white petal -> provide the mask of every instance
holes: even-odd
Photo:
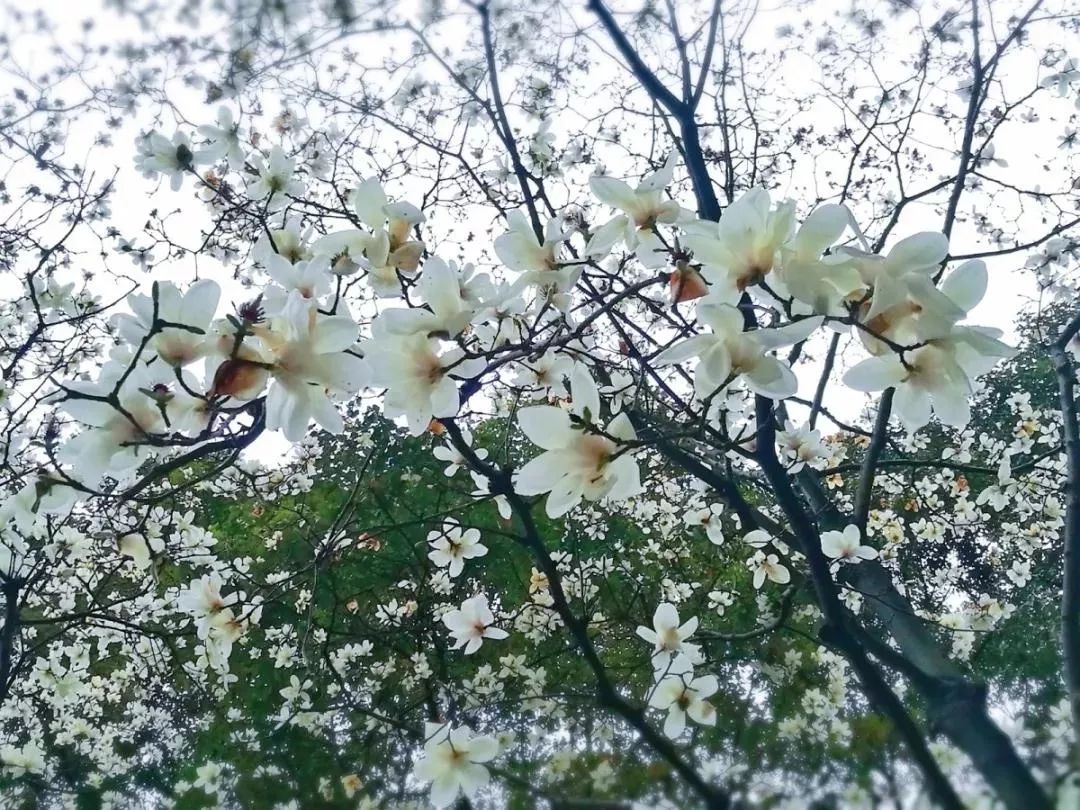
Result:
[[[881,357],[872,357],[862,361],[848,371],[843,378],[844,384],[859,391],[872,392],[884,390],[895,386],[904,379],[906,372],[898,356],[894,355],[889,355]]]
[[[985,263],[981,260],[976,259],[965,262],[951,272],[943,281],[941,287],[942,292],[952,300],[958,307],[966,312],[970,312],[984,297],[988,283],[988,276]]]
[[[891,269],[907,268],[909,272],[926,272],[936,270],[948,253],[948,239],[944,234],[937,232],[922,232],[903,239],[888,252],[887,262]]]
[[[563,448],[569,445],[574,436],[569,415],[564,409],[553,406],[541,405],[521,409],[518,413],[519,426],[532,443],[546,450]]]

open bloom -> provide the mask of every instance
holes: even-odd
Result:
[[[429,257],[424,264],[417,287],[426,308],[414,307],[385,309],[379,317],[380,327],[390,334],[403,335],[422,334],[426,336],[439,335],[453,337],[459,334],[469,326],[474,310],[463,298],[461,280],[457,266],[435,257]]]
[[[521,409],[518,414],[519,425],[527,437],[546,452],[528,462],[517,474],[514,487],[521,495],[549,494],[546,505],[547,515],[557,518],[577,506],[584,499],[596,501],[604,497],[618,501],[640,492],[640,475],[637,464],[629,450],[620,448],[619,443],[636,441],[636,435],[627,416],[622,412],[607,424],[603,434],[587,432],[587,424],[598,417],[600,408],[599,393],[587,370],[579,364],[572,373],[572,412],[579,420],[576,425],[566,410],[555,406],[541,405]]]
[[[462,378],[467,378],[483,369],[483,359],[465,361],[461,349],[440,352],[440,342],[421,333],[404,337],[385,335],[369,342],[366,356],[370,358],[373,384],[388,389],[384,399],[384,409],[388,417],[404,415],[411,435],[419,436],[427,429],[433,418],[447,418],[456,415],[460,403],[457,384],[450,375],[451,369]]]
[[[244,168],[245,156],[240,140],[239,125],[235,122],[232,111],[226,105],[218,108],[216,125],[205,125],[198,128],[199,134],[208,139],[209,143],[199,152],[200,157],[208,162],[212,162],[223,158],[227,159],[229,168],[234,171],[240,171]]]
[[[363,251],[363,265],[367,270],[368,279],[378,296],[393,297],[400,295],[399,273],[409,276],[415,273],[424,250],[423,243],[410,237],[411,229],[426,219],[421,211],[409,203],[389,201],[380,183],[374,177],[362,182],[352,193],[351,202],[360,219],[372,229],[372,233],[357,240],[358,230],[328,237],[341,240],[345,250],[354,262]]]
[[[229,606],[238,601],[235,593],[226,597],[221,594],[222,578],[216,571],[191,582],[187,588],[181,592],[177,599],[177,609],[192,616],[195,621],[199,639],[206,639],[215,623],[220,620],[220,614],[228,610],[231,617]]]
[[[301,297],[311,300],[317,299],[330,292],[331,278],[329,271],[329,258],[325,256],[306,259],[291,260],[280,254],[271,254],[264,259],[264,265],[268,274],[281,289],[273,288],[265,298],[268,311],[276,311],[280,309],[291,292],[296,291]]]
[[[527,218],[519,211],[512,211],[507,216],[507,223],[510,230],[495,239],[494,246],[497,257],[510,269],[516,271],[530,271],[543,272],[557,269],[558,263],[556,255],[559,245],[566,241],[568,235],[562,230],[558,218],[551,218],[546,225],[543,241],[538,240]]]
[[[789,472],[795,474],[808,464],[812,467],[820,466],[820,462],[828,457],[828,452],[821,439],[820,431],[810,429],[809,426],[795,427],[790,421],[785,424],[785,430],[777,432],[776,437],[782,456],[789,464]]]
[[[465,560],[485,556],[489,550],[480,542],[481,536],[479,530],[474,528],[464,530],[456,523],[447,523],[441,530],[429,533],[428,540],[433,550],[427,555],[435,565],[441,568],[448,568],[448,573],[451,578],[455,578],[463,572]]]
[[[712,504],[711,506],[687,512],[684,517],[684,523],[688,526],[702,526],[705,530],[709,541],[716,545],[722,545],[724,541],[723,529],[720,517],[724,508],[719,504]]]
[[[902,239],[884,256],[865,253],[852,248],[841,248],[838,252],[852,257],[864,281],[872,290],[869,306],[864,306],[859,318],[871,333],[906,342],[911,337],[921,340],[942,336],[966,314],[948,295],[934,286],[933,277],[938,273],[948,253],[948,239],[942,233],[924,232]],[[864,332],[864,341],[871,352],[880,353],[887,351],[885,347],[876,345]],[[912,324],[912,316],[917,316],[918,330],[901,329]]]
[[[180,190],[185,173],[194,171],[195,156],[188,137],[178,131],[171,140],[156,132],[152,132],[137,139],[136,167],[147,177],[152,177],[159,173],[169,177],[172,191]]]
[[[785,584],[790,582],[790,571],[780,563],[779,558],[776,554],[766,554],[762,551],[758,551],[746,562],[753,574],[753,584],[755,589],[760,589],[767,579],[778,584]]]
[[[687,225],[683,243],[694,252],[694,259],[702,264],[705,278],[724,293],[739,292],[762,281],[774,268],[781,247],[790,239],[794,226],[795,208],[792,202],[781,203],[774,209],[768,192],[764,188],[756,187],[747,191],[726,209],[718,222],[700,220]]]
[[[484,639],[502,640],[508,637],[508,632],[493,626],[495,619],[485,595],[479,594],[464,601],[459,609],[450,611],[441,618],[455,639],[454,649],[465,648],[464,652],[467,656],[479,650]]]
[[[349,316],[323,316],[297,292],[293,290],[281,315],[266,325],[258,325],[254,330],[272,356],[271,374],[275,382],[266,397],[267,428],[282,431],[290,441],[300,441],[312,419],[329,432],[340,433],[344,428],[343,419],[329,396],[331,392],[355,392],[366,382],[367,366],[362,359],[347,352],[357,339],[358,327]]]
[[[664,726],[664,733],[671,739],[679,737],[685,729],[687,716],[698,724],[712,726],[716,724],[716,712],[714,707],[707,699],[718,691],[718,682],[716,676],[710,675],[694,678],[689,659],[680,655],[671,662],[649,694],[648,703],[650,707],[668,711]]]
[[[105,472],[117,478],[137,467],[150,454],[150,448],[144,443],[148,435],[163,428],[162,414],[155,401],[145,393],[147,386],[141,384],[147,379],[144,371],[138,368],[129,373],[118,393],[120,409],[101,399],[112,393],[114,386],[127,371],[127,365],[111,360],[102,369],[99,381],[95,384],[68,383],[69,396],[59,406],[85,426],[84,430],[67,441],[58,451],[58,459],[73,467],[73,476],[89,484],[95,484]],[[81,394],[99,398],[84,398]]]
[[[516,365],[515,385],[532,389],[529,393],[535,400],[547,397],[567,398],[569,394],[564,382],[574,368],[574,361],[567,355],[549,350],[535,359],[526,358]]]
[[[140,533],[129,533],[120,537],[118,541],[118,548],[121,555],[132,559],[137,569],[141,571],[146,569],[151,565],[152,559],[151,547],[148,543],[147,538]],[[157,547],[155,550],[160,551],[162,544],[160,538],[155,538]]]
[[[654,646],[653,655],[654,668],[666,667],[674,654],[678,653],[685,657],[688,663],[700,659],[700,651],[698,646],[687,642],[688,638],[693,635],[698,626],[698,618],[692,617],[680,625],[679,613],[674,605],[665,602],[658,605],[653,615],[653,627],[639,626],[636,630],[637,635]]]
[[[862,560],[874,559],[879,555],[873,547],[861,544],[861,533],[857,525],[847,525],[842,531],[829,531],[821,533],[821,545],[823,553],[829,558],[856,563]]]
[[[148,345],[169,366],[182,366],[204,357],[212,349],[207,333],[220,299],[220,287],[215,281],[205,279],[193,283],[184,293],[172,282],[156,282],[151,295],[132,294],[126,299],[133,314],[122,313],[114,316],[113,322],[122,338],[137,347],[157,323],[159,327]],[[165,322],[173,326],[161,326]]]
[[[732,375],[737,376],[751,391],[775,399],[782,399],[793,395],[797,389],[797,380],[788,365],[769,353],[776,348],[806,339],[822,323],[818,317],[806,318],[776,329],[757,329],[745,333],[742,312],[710,295],[697,303],[697,321],[711,331],[682,340],[656,357],[657,365],[680,363],[692,357],[700,358],[695,373],[695,389],[699,397],[705,398],[725,384]]]
[[[47,475],[40,475],[34,477],[17,492],[0,502],[0,526],[4,526],[8,521],[12,521],[22,534],[32,533],[33,526],[47,515],[60,513],[66,511],[83,497],[82,493],[58,479]]]
[[[624,182],[610,177],[596,175],[590,178],[590,189],[599,200],[623,212],[597,230],[586,247],[586,255],[597,259],[607,254],[615,242],[621,237],[629,248],[636,249],[637,258],[647,267],[660,267],[666,262],[666,252],[655,231],[657,223],[675,223],[679,218],[681,210],[677,202],[664,197],[664,189],[672,182],[676,155],[672,152],[661,169],[647,176],[633,189]]]
[[[305,228],[301,219],[295,215],[285,221],[282,228],[272,229],[260,236],[252,252],[252,259],[259,264],[266,265],[268,259],[274,256],[279,256],[291,263],[310,260],[315,254],[325,254],[325,251],[317,251],[309,242],[312,231],[310,226]]]
[[[972,380],[990,369],[1001,358],[1011,356],[1015,351],[998,340],[999,330],[976,327],[955,327],[949,336],[932,340],[917,348],[903,353],[868,358],[850,369],[843,378],[845,384],[857,390],[870,392],[896,388],[893,403],[894,411],[909,431],[917,430],[929,422],[932,404],[934,413],[943,424],[963,427],[970,419],[969,397],[972,391]]]
[[[280,146],[274,146],[267,162],[260,153],[254,153],[250,160],[257,175],[247,186],[247,195],[255,201],[267,200],[266,205],[269,212],[277,211],[288,205],[290,197],[300,196],[304,190],[303,184],[293,177],[295,169],[295,158],[288,158]]]
[[[443,473],[448,477],[453,477],[464,467],[468,467],[466,457],[450,442],[433,448],[433,454],[435,458],[448,464]],[[480,460],[487,459],[488,451],[484,448],[477,448],[473,451]],[[462,428],[462,436],[466,443],[471,445],[472,441],[471,433]]]
[[[467,727],[451,728],[447,725],[428,723],[425,730],[426,740],[423,754],[414,767],[414,775],[423,781],[432,783],[430,798],[433,805],[438,808],[448,807],[461,793],[471,798],[489,781],[489,772],[482,764],[494,758],[498,752],[498,743],[494,738],[487,736],[473,736]]]
[[[852,220],[848,209],[841,205],[830,204],[817,207],[804,221],[793,238],[780,248],[780,261],[775,269],[783,286],[793,297],[806,304],[816,313],[842,316],[846,314],[845,303],[863,292],[865,285],[853,261],[844,254],[823,255],[841,236]]]

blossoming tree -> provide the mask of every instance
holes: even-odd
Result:
[[[773,28],[756,6],[700,2],[613,8],[604,3],[406,5],[236,1],[201,15],[194,4],[123,3],[115,21],[144,27],[123,44],[34,76],[10,42],[3,57],[20,86],[0,118],[9,165],[3,245],[3,497],[0,503],[0,788],[18,801],[270,806],[811,806],[1072,806],[1080,747],[1080,436],[1075,397],[1077,211],[1074,119],[1080,71],[1060,48],[1079,28],[1069,4],[912,9],[901,3]],[[134,165],[95,181],[118,147],[96,134],[87,161],[70,157],[86,134],[80,115],[119,130],[138,118]],[[60,22],[12,14],[23,43],[60,36]]]

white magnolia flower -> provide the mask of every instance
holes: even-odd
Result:
[[[794,474],[798,472],[808,464],[812,467],[820,466],[819,462],[829,458],[829,453],[821,439],[820,431],[812,430],[807,426],[795,427],[791,422],[787,422],[784,431],[777,432],[776,437],[781,452],[781,456],[789,462],[789,471]]]
[[[27,556],[28,547],[25,541],[16,534],[6,534],[6,536],[0,536],[0,577],[8,580],[25,578],[33,564],[33,560]]]
[[[65,512],[83,497],[80,492],[59,479],[44,475],[34,477],[17,492],[4,500],[0,506],[0,526],[4,526],[8,521],[12,521],[22,534],[27,534],[31,532],[35,523],[45,516]]]
[[[513,512],[508,500],[503,494],[493,495],[491,488],[491,481],[484,475],[475,471],[469,471],[476,489],[471,493],[472,497],[479,499],[489,499],[493,501],[501,518],[508,521],[512,518]]]
[[[766,531],[761,529],[757,529],[749,532],[743,537],[743,541],[755,549],[762,549],[771,544],[774,538]]]
[[[443,615],[442,620],[451,632],[455,640],[454,649],[465,648],[464,652],[467,656],[479,650],[484,639],[502,640],[508,637],[508,632],[493,626],[495,618],[489,607],[486,596],[481,593],[464,601],[459,609],[450,611]]]
[[[547,272],[558,269],[557,251],[559,246],[566,241],[568,234],[562,229],[558,218],[551,218],[546,225],[544,238],[542,242],[538,240],[526,216],[521,211],[513,211],[507,214],[508,231],[495,239],[494,246],[496,254],[506,267],[515,271]]]
[[[670,739],[678,738],[685,730],[687,716],[698,724],[712,726],[716,724],[716,712],[714,706],[706,700],[718,691],[718,680],[713,674],[694,678],[690,661],[684,656],[678,656],[671,662],[649,694],[648,705],[653,708],[668,711],[663,730]]]
[[[398,273],[409,277],[415,274],[425,247],[421,241],[410,238],[411,230],[425,219],[421,211],[409,203],[389,201],[380,183],[374,177],[362,182],[352,193],[351,202],[360,219],[373,230],[358,243],[354,236],[350,242],[349,231],[344,234],[351,258],[356,259],[361,249],[369,282],[379,297],[396,297],[402,293]]]
[[[469,326],[474,310],[463,298],[461,280],[456,265],[432,256],[425,260],[417,287],[420,296],[427,307],[394,308],[384,310],[378,318],[379,327],[388,334],[401,335],[421,334],[425,336],[444,335],[450,338],[458,335]]]
[[[460,402],[457,385],[450,372],[465,379],[483,370],[483,359],[463,360],[463,351],[457,348],[441,353],[439,341],[420,334],[403,337],[389,335],[378,338],[367,344],[366,356],[371,364],[373,385],[386,388],[387,392],[384,398],[384,409],[388,417],[405,416],[411,435],[420,436],[429,426],[432,419],[447,418],[456,415]]]
[[[261,234],[252,252],[252,258],[256,263],[265,266],[271,257],[279,256],[292,263],[310,260],[315,255],[319,254],[309,242],[312,231],[311,225],[305,228],[301,219],[296,216],[291,216],[284,223],[284,227]]]
[[[358,326],[349,316],[323,316],[297,292],[293,290],[280,316],[254,327],[253,331],[267,348],[272,358],[271,375],[275,383],[268,393],[266,403],[267,428],[280,431],[291,441],[300,441],[312,419],[329,432],[340,433],[344,428],[343,420],[328,393],[353,393],[366,382],[368,367],[362,359],[346,351],[352,347],[358,335]]]
[[[780,262],[776,270],[783,287],[795,298],[809,306],[814,313],[842,316],[847,314],[845,304],[861,295],[866,287],[853,261],[844,254],[823,255],[825,251],[834,245],[852,221],[850,212],[842,205],[829,204],[820,206],[808,216],[792,239],[780,248]]]
[[[256,176],[246,187],[247,195],[253,200],[258,201],[267,200],[266,205],[268,212],[278,211],[289,204],[289,198],[301,196],[304,191],[304,184],[294,177],[296,159],[287,157],[280,146],[274,146],[270,153],[269,160],[265,161],[261,153],[255,153],[251,156],[250,161],[255,170]]]
[[[94,384],[68,383],[69,396],[59,406],[84,426],[84,430],[71,438],[59,449],[59,461],[71,465],[75,477],[88,484],[95,484],[105,473],[118,478],[134,469],[152,452],[144,442],[148,435],[160,431],[164,425],[162,414],[155,400],[145,392],[149,389],[146,373],[137,367],[129,373],[127,364],[111,361],[103,367],[98,382]],[[118,393],[119,409],[104,400],[120,380],[124,380]]]
[[[490,736],[473,736],[467,727],[451,728],[447,725],[426,723],[426,740],[423,754],[414,767],[414,775],[423,781],[432,783],[430,798],[436,808],[448,807],[461,794],[473,799],[479,789],[489,782],[489,772],[482,764],[494,758],[498,752],[498,742]]]
[[[706,531],[708,539],[715,545],[722,545],[725,539],[720,518],[724,507],[720,504],[712,504],[711,506],[687,512],[684,516],[684,523],[688,526],[702,526]]]
[[[933,277],[940,271],[948,252],[948,238],[941,233],[922,232],[901,240],[884,256],[866,253],[852,248],[841,248],[837,252],[852,257],[865,283],[873,290],[868,306],[864,304],[860,319],[871,333],[885,336],[897,342],[905,342],[909,333],[919,341],[947,334],[952,325],[964,317],[965,311],[941,290],[934,286]],[[910,317],[917,315],[919,328],[913,333],[909,330],[901,331],[902,326],[910,326]],[[886,349],[876,348],[871,338],[860,332],[871,352],[880,353]]]
[[[169,177],[172,191],[180,190],[185,173],[193,172],[196,156],[186,135],[177,131],[171,140],[156,132],[152,132],[137,139],[136,168],[149,178],[159,173]]]
[[[546,452],[530,461],[516,474],[515,488],[522,496],[549,493],[546,505],[547,514],[552,517],[564,515],[584,499],[594,501],[603,498],[618,500],[628,498],[640,491],[640,472],[631,452],[620,448],[618,442],[635,442],[636,435],[627,416],[621,413],[608,423],[603,435],[588,432],[584,423],[591,423],[599,416],[600,404],[599,393],[587,369],[579,364],[572,373],[572,404],[570,412],[558,407],[542,405],[521,409],[518,413],[519,426],[528,438]],[[580,418],[577,425],[571,418],[571,413]]]
[[[633,189],[624,182],[610,177],[597,175],[590,178],[590,189],[599,200],[623,212],[597,230],[590,239],[585,250],[587,256],[596,259],[607,255],[616,241],[621,238],[629,248],[634,249],[640,262],[647,267],[662,267],[666,261],[666,252],[655,232],[658,223],[674,223],[680,218],[681,209],[678,203],[664,197],[664,189],[672,182],[676,155],[672,151],[661,169],[647,176]]]
[[[199,639],[206,639],[214,623],[225,611],[231,617],[230,605],[236,604],[237,596],[234,592],[226,597],[221,594],[222,579],[219,573],[214,572],[191,582],[186,590],[182,590],[177,599],[177,609],[190,615],[195,619]]]
[[[199,134],[208,139],[209,144],[199,151],[199,157],[209,163],[222,159],[227,159],[229,168],[234,171],[242,171],[245,163],[245,154],[240,141],[239,125],[235,121],[232,111],[228,107],[222,106],[218,108],[216,125],[203,125],[198,128]]]
[[[296,291],[302,298],[312,300],[317,299],[330,292],[331,282],[329,256],[318,256],[308,259],[292,260],[281,254],[273,254],[266,257],[263,262],[265,269],[273,281],[282,288],[283,294],[273,288],[264,298],[267,310],[273,312],[280,310],[291,292]]]
[[[448,477],[453,477],[464,467],[468,466],[467,461],[462,453],[451,443],[447,443],[434,448],[433,455],[441,461],[448,464],[443,473]],[[477,448],[473,451],[480,460],[487,459],[488,451],[484,448]],[[471,445],[472,439],[470,432],[462,428],[462,436],[466,443]]]
[[[551,396],[564,400],[570,395],[565,381],[573,369],[573,359],[569,355],[547,350],[535,360],[525,359],[515,367],[514,385],[524,388],[535,389],[531,393],[535,400],[545,396]]]
[[[790,580],[790,572],[785,566],[781,564],[776,554],[766,554],[762,551],[758,551],[747,561],[747,565],[753,573],[753,584],[755,589],[760,589],[767,579],[778,584],[787,584]]]
[[[205,793],[212,794],[218,791],[218,781],[224,771],[223,767],[220,763],[210,762],[196,767],[196,779],[191,785],[196,788],[201,787]]]
[[[909,431],[917,430],[929,422],[932,402],[934,412],[944,425],[965,426],[970,418],[969,397],[973,389],[971,380],[991,369],[999,359],[1010,356],[1016,352],[998,340],[999,331],[980,327],[954,327],[951,335],[933,340],[909,352],[868,358],[850,369],[843,378],[845,384],[859,391],[871,392],[894,388],[893,410]]]
[[[118,548],[121,555],[132,559],[137,569],[141,571],[147,569],[152,563],[151,546],[144,535],[140,533],[129,533],[120,537],[118,541]],[[164,547],[160,537],[156,537],[151,539],[155,542],[155,551],[159,551]]]
[[[727,207],[718,222],[699,220],[686,226],[683,243],[693,251],[695,261],[701,262],[705,279],[717,287],[720,294],[731,297],[764,280],[777,262],[780,249],[792,236],[795,218],[794,202],[783,202],[774,209],[768,191],[757,187],[749,190]]]
[[[700,648],[686,641],[696,630],[699,624],[697,617],[691,617],[686,622],[681,624],[677,608],[670,603],[665,602],[658,605],[653,617],[653,627],[637,626],[636,633],[639,637],[653,645],[653,660],[654,668],[662,668],[667,666],[672,656],[678,653],[691,663],[700,660]]]
[[[821,545],[823,553],[828,557],[842,561],[856,563],[862,560],[874,559],[879,555],[873,547],[861,544],[861,533],[857,525],[847,525],[842,531],[828,531],[821,533]]]
[[[481,557],[487,554],[488,548],[480,542],[481,538],[480,530],[473,528],[463,530],[461,526],[455,522],[447,522],[440,530],[429,533],[428,541],[433,550],[427,554],[432,563],[441,568],[448,567],[448,573],[451,578],[455,578],[463,572],[465,560]]]
[[[44,772],[46,766],[45,753],[42,748],[32,741],[21,747],[8,744],[0,747],[0,765],[16,777],[20,777],[28,773],[39,774]]]
[[[776,329],[760,329],[744,332],[744,319],[739,309],[710,296],[699,301],[696,310],[698,323],[709,328],[709,332],[693,336],[677,343],[656,357],[657,365],[680,363],[694,357],[700,358],[695,373],[695,389],[699,397],[704,398],[711,395],[735,375],[753,392],[775,399],[781,399],[794,395],[799,383],[788,365],[769,353],[776,348],[805,340],[822,322],[819,317],[806,318]]]
[[[1080,84],[1080,61],[1070,58],[1063,63],[1061,69],[1041,80],[1040,87],[1051,88],[1061,97],[1068,95],[1074,83]]]
[[[193,283],[184,293],[172,282],[156,282],[151,295],[131,294],[126,300],[133,314],[122,313],[114,316],[113,321],[121,338],[137,347],[156,324],[158,328],[148,346],[169,366],[183,366],[206,356],[213,349],[207,333],[217,309],[220,297],[220,287],[215,281],[205,279]]]

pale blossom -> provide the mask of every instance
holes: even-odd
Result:
[[[687,717],[701,725],[713,726],[716,722],[716,709],[707,699],[717,692],[719,687],[717,678],[713,674],[694,678],[690,661],[684,656],[678,656],[667,667],[649,694],[648,703],[650,707],[668,711],[663,728],[665,735],[673,739],[678,738],[685,730]]]
[[[220,287],[215,281],[204,279],[194,283],[183,292],[172,282],[155,282],[150,295],[132,294],[126,299],[132,314],[122,313],[113,317],[113,322],[121,338],[137,347],[153,331],[153,336],[147,345],[169,366],[182,366],[200,359],[210,352],[212,347],[207,334],[220,300]]]
[[[756,187],[746,192],[725,209],[718,222],[699,220],[687,225],[683,241],[693,253],[695,261],[701,263],[703,276],[724,296],[739,293],[764,280],[776,265],[780,250],[792,236],[795,219],[795,203],[785,201],[773,209],[770,195],[764,188]]]
[[[709,506],[688,512],[684,516],[684,525],[689,526],[702,526],[705,530],[709,541],[716,545],[722,545],[724,541],[723,527],[720,519],[723,509],[721,504],[713,504]]]
[[[223,581],[219,573],[213,572],[191,582],[185,590],[181,591],[176,601],[177,609],[192,616],[196,623],[199,639],[206,639],[217,618],[238,600],[236,593],[224,597],[221,592]]]
[[[653,627],[637,626],[636,633],[639,637],[653,645],[653,657],[654,667],[663,667],[668,664],[672,656],[678,653],[686,657],[687,661],[692,662],[700,658],[699,646],[686,642],[698,628],[698,617],[691,617],[685,623],[681,623],[677,608],[671,603],[665,602],[658,605],[653,616]]]
[[[592,258],[601,258],[607,254],[616,241],[622,239],[629,248],[635,250],[639,261],[647,267],[661,267],[666,261],[666,252],[656,233],[656,224],[673,223],[680,219],[681,209],[676,201],[664,197],[664,189],[672,182],[676,155],[672,151],[661,169],[648,175],[634,188],[615,178],[597,175],[590,178],[590,189],[599,200],[623,212],[597,230],[590,239],[584,252]]]
[[[841,531],[827,531],[821,533],[821,544],[822,552],[828,557],[842,561],[856,563],[862,560],[874,559],[879,555],[873,547],[861,544],[861,532],[857,525],[852,524],[847,526]]]
[[[543,272],[558,269],[557,251],[559,247],[567,238],[567,233],[563,231],[557,218],[552,218],[546,223],[543,241],[538,239],[527,218],[519,211],[513,211],[507,214],[508,231],[495,239],[494,246],[497,257],[510,269],[516,271],[528,271]]]
[[[266,200],[265,205],[268,212],[279,211],[290,203],[290,197],[298,197],[304,193],[304,184],[294,178],[296,160],[287,156],[280,146],[274,146],[271,150],[268,161],[259,153],[254,153],[249,160],[255,171],[255,178],[248,183],[246,190],[249,197],[256,201]]]
[[[489,782],[489,772],[482,764],[494,758],[498,752],[498,743],[494,738],[487,736],[473,736],[468,728],[460,726],[456,728],[441,724],[427,723],[425,729],[425,742],[423,754],[414,767],[414,775],[423,781],[432,783],[430,797],[433,807],[442,808],[451,805],[460,794],[473,799],[479,789]]]
[[[465,655],[470,655],[480,649],[484,639],[502,640],[508,637],[508,632],[493,626],[495,619],[485,595],[479,594],[464,601],[459,609],[450,611],[443,615],[442,620],[454,636],[455,643],[452,649],[464,648]]]
[[[433,419],[453,417],[457,413],[460,403],[457,383],[452,375],[467,378],[483,369],[483,359],[465,360],[463,351],[456,348],[443,351],[440,342],[423,334],[405,336],[387,335],[376,339],[365,345],[372,372],[372,384],[387,389],[384,399],[384,410],[389,417],[404,416],[411,434],[418,437],[427,429]]]
[[[754,392],[775,399],[783,399],[795,394],[798,386],[797,379],[787,364],[769,353],[776,348],[805,340],[823,322],[817,317],[806,318],[778,328],[744,331],[743,314],[739,309],[713,296],[699,300],[696,310],[698,323],[710,330],[676,343],[655,358],[657,366],[680,363],[694,357],[699,358],[695,373],[695,391],[701,399],[710,396],[732,378],[737,378]]]
[[[515,489],[522,495],[549,493],[546,505],[547,515],[557,518],[577,506],[583,498],[592,501],[604,498],[619,500],[630,497],[640,491],[640,472],[631,452],[619,446],[621,442],[634,442],[637,436],[627,416],[621,413],[607,424],[603,435],[589,431],[587,426],[599,417],[600,404],[599,393],[586,368],[579,364],[571,374],[573,399],[570,412],[556,406],[540,405],[521,409],[518,413],[518,423],[525,435],[545,452],[530,461],[516,474]],[[571,414],[579,418],[577,424],[572,420]]]
[[[767,579],[778,584],[787,584],[790,580],[790,571],[780,563],[779,558],[776,554],[766,554],[762,551],[758,551],[746,562],[753,574],[753,587],[759,590]]]
[[[280,429],[290,441],[299,441],[303,437],[312,418],[328,432],[341,433],[344,427],[343,419],[330,397],[331,393],[353,393],[363,386],[368,377],[368,368],[364,360],[349,351],[357,339],[359,326],[346,315],[329,316],[320,314],[297,291],[293,291],[280,315],[266,324],[258,324],[253,329],[272,357],[270,373],[274,383],[266,396],[266,426],[272,430]]]
[[[239,125],[235,120],[232,112],[227,106],[220,106],[217,113],[216,125],[205,125],[198,127],[199,134],[208,139],[209,143],[198,152],[201,159],[211,162],[225,158],[231,170],[240,171],[244,168],[245,154],[240,139]]]
[[[449,577],[455,578],[463,572],[465,560],[481,557],[487,554],[488,548],[480,542],[481,536],[479,530],[474,528],[464,529],[455,522],[448,522],[440,530],[429,533],[428,541],[433,550],[427,555],[435,566],[448,568]]]
[[[190,140],[182,133],[177,131],[171,140],[155,131],[139,137],[136,142],[137,152],[135,160],[136,166],[145,176],[152,177],[159,173],[168,177],[173,191],[178,191],[182,185],[184,174],[194,171],[195,154],[192,150]]]

